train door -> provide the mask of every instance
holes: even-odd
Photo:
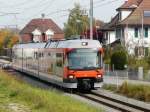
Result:
[[[63,77],[63,53],[64,52],[60,51],[56,53],[56,61],[55,66],[56,64],[56,70],[55,71],[57,76],[62,77]]]
[[[30,71],[36,75],[37,77],[39,73],[38,67],[39,69],[38,64],[39,64],[38,61],[38,49],[33,49],[33,57],[31,62],[29,62],[30,66]]]
[[[18,50],[19,49],[15,48],[13,50],[13,67],[17,69],[19,67],[18,54],[18,52],[17,54]]]
[[[46,68],[45,72],[49,75],[52,75],[53,71],[53,65],[52,61],[53,63],[52,55],[52,51],[51,53],[50,49],[46,48],[44,52],[45,52],[45,59],[44,57],[45,61],[44,60],[45,64],[45,70]]]
[[[45,56],[44,49],[39,49],[38,55],[39,67],[39,72],[44,73],[45,71],[45,58],[44,60]]]
[[[26,70],[26,59],[27,61],[26,54],[26,49],[22,49],[22,64],[23,68],[22,66],[23,70]]]

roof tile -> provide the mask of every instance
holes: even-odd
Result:
[[[48,19],[33,19],[21,30],[20,34],[32,33],[35,29],[38,29],[42,32],[44,32],[48,30],[49,29],[53,30],[54,32],[60,34],[64,32],[59,28],[57,24],[52,21],[54,20]]]
[[[150,0],[142,0],[142,1],[139,5],[129,16],[130,17],[128,17],[124,20],[119,23],[119,24],[126,25],[124,24],[134,25],[138,25],[142,23],[142,15],[144,19],[143,22],[144,25],[150,25],[150,17],[144,17],[143,12],[146,11],[150,11]]]

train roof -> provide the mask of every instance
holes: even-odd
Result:
[[[12,47],[14,48],[44,48],[46,44],[47,43],[29,43],[27,44],[17,44]]]
[[[58,45],[57,44],[57,48],[97,48],[102,47],[100,43],[98,43],[100,42],[96,40],[82,39],[78,40],[80,39],[76,40],[74,40],[60,41]],[[51,46],[50,44],[49,49]]]
[[[22,44],[18,44],[13,47],[14,48],[100,48],[103,46],[99,43],[100,42],[96,40],[82,39],[78,39],[74,40],[61,40],[57,41],[59,40],[56,41],[52,40],[54,41],[50,41],[46,43],[34,43]]]

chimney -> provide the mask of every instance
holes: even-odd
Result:
[[[127,0],[125,0],[125,3],[129,1]]]
[[[44,20],[45,16],[45,14],[43,12],[41,15],[43,20]]]

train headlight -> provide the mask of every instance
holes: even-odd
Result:
[[[82,42],[82,46],[87,46],[88,44],[88,42]]]
[[[98,73],[97,78],[101,78],[103,76],[99,74]]]
[[[68,77],[69,79],[73,79],[75,77],[73,75],[69,75]]]

